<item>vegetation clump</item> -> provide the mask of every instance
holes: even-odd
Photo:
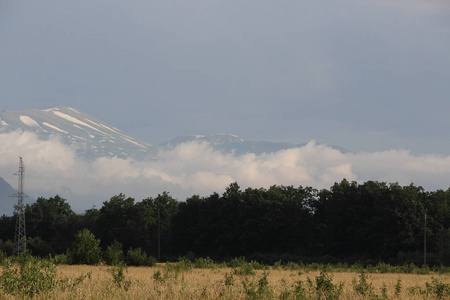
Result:
[[[2,273],[0,277],[0,291],[7,294],[26,296],[33,296],[41,292],[46,292],[54,289],[57,285],[56,274],[56,266],[47,260],[39,260],[35,259],[30,256],[23,256],[22,259],[18,260],[20,263],[18,267],[13,265],[11,261],[7,260],[4,264]]]

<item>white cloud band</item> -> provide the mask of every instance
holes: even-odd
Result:
[[[18,157],[22,155],[26,167],[25,186],[26,192],[31,195],[60,195],[70,200],[71,204],[78,199],[92,199],[87,203],[77,203],[78,207],[88,208],[97,203],[93,199],[107,200],[112,196],[122,192],[138,200],[148,197],[152,197],[164,191],[168,191],[174,196],[182,200],[194,194],[207,195],[215,191],[221,193],[232,181],[237,181],[242,188],[251,187],[268,187],[275,184],[311,186],[315,188],[327,188],[344,178],[361,181],[375,180],[408,184],[412,182],[428,189],[447,189],[450,184],[450,156],[426,155],[416,156],[405,150],[397,150],[369,153],[343,153],[323,145],[318,145],[313,141],[302,147],[258,155],[252,154],[237,156],[214,151],[208,143],[191,143],[181,144],[173,150],[161,151],[154,159],[145,161],[104,157],[91,162],[84,161],[75,155],[75,149],[63,144],[56,138],[45,141],[39,140],[37,136],[28,132],[0,133],[0,175],[14,186],[15,179],[14,174],[18,167]]]

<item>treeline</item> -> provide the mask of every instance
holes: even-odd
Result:
[[[120,193],[104,203],[102,207],[90,209],[83,214],[74,213],[65,199],[57,196],[48,199],[40,197],[35,203],[26,206],[27,249],[34,255],[43,257],[73,252],[76,235],[86,228],[100,241],[99,247],[106,253],[107,249],[120,248],[125,253],[138,249],[146,256],[159,258],[163,261],[175,260],[182,255],[189,258],[208,257],[218,261],[244,256],[251,260],[269,264],[278,261],[333,263],[338,262],[372,264],[381,263],[422,265],[424,257],[424,233],[426,229],[427,263],[431,265],[450,265],[450,190],[425,191],[422,187],[413,185],[403,186],[393,183],[370,181],[360,184],[344,180],[328,189],[318,190],[310,187],[274,186],[267,188],[249,188],[242,191],[237,183],[230,184],[222,195],[214,193],[206,197],[193,196],[183,201],[177,201],[166,192],[138,202]],[[12,255],[15,221],[15,216],[1,216],[0,221],[0,248],[7,255]]]

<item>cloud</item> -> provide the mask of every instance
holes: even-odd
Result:
[[[362,181],[373,180],[421,185],[428,189],[446,189],[450,180],[450,156],[428,155],[416,156],[405,150],[394,150],[379,152],[343,153],[324,145],[319,145],[312,141],[303,147],[256,155],[251,153],[239,156],[224,154],[214,150],[208,143],[184,143],[172,150],[159,152],[154,159],[145,161],[103,157],[91,162],[84,161],[75,154],[75,149],[62,143],[56,137],[42,142],[31,132],[14,132],[0,134],[0,175],[14,186],[17,179],[14,175],[18,168],[18,156],[23,157],[25,165],[25,192],[31,196],[52,196],[58,194],[69,200],[72,206],[80,210],[89,208],[100,203],[119,193],[124,193],[139,200],[167,191],[180,200],[195,194],[208,195],[214,192],[222,193],[231,182],[237,181],[242,188],[251,187],[268,187],[275,184],[327,188],[343,179]]]

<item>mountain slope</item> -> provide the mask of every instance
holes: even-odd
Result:
[[[77,149],[79,155],[89,159],[105,156],[116,156],[122,158],[126,158],[130,157],[140,159],[146,158],[152,155],[156,148],[151,145],[138,140],[124,133],[118,129],[107,125],[101,121],[89,115],[69,107],[59,107],[43,110],[29,109],[22,111],[4,111],[0,112],[0,132],[8,132],[16,130],[32,131],[39,135],[40,138],[47,139],[51,136],[59,136],[64,143],[74,145]]]
[[[199,142],[197,143],[207,142],[212,146],[214,150],[224,153],[232,153],[236,155],[242,155],[248,153],[262,154],[263,153],[270,153],[282,150],[301,147],[307,144],[294,144],[282,142],[271,142],[263,141],[257,142],[243,139],[235,135],[221,133],[223,134],[197,135],[181,136],[173,139],[160,145],[163,149],[172,149],[180,144],[190,142]],[[344,153],[348,150],[335,146],[329,146]]]
[[[11,197],[10,196],[18,192],[14,189],[1,177],[0,178],[0,215],[12,215],[14,210],[14,206],[17,202],[17,198]]]
[[[11,111],[7,110],[0,112],[0,133],[9,132],[16,130],[35,132],[41,139],[48,139],[53,136],[58,136],[62,142],[74,146],[78,155],[90,160],[102,157],[134,158],[140,160],[154,157],[159,150],[171,150],[181,143],[194,142],[208,142],[214,150],[224,153],[231,153],[235,155],[242,155],[248,153],[263,154],[302,146],[306,144],[296,144],[262,141],[258,142],[243,139],[235,135],[229,134],[194,135],[177,137],[157,147],[134,138],[118,129],[108,125],[92,116],[69,107],[61,106],[44,110],[29,109],[22,111]],[[343,152],[349,152],[341,147],[329,146]]]

